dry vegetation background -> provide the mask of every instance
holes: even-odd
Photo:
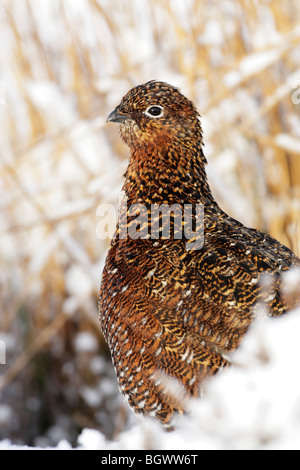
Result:
[[[237,0],[117,0],[2,0],[0,7],[0,311],[0,339],[6,344],[6,365],[0,365],[0,437],[33,445],[55,444],[63,437],[74,443],[81,429],[86,426],[98,429],[111,439],[127,425],[127,410],[118,392],[111,363],[98,326],[97,298],[102,268],[109,241],[97,238],[97,207],[103,202],[117,204],[129,150],[120,142],[116,126],[105,124],[106,117],[130,87],[151,79],[165,80],[181,88],[196,104],[203,117],[209,177],[216,200],[233,216],[252,226],[267,231],[299,254],[300,250],[300,87],[300,4],[298,0],[255,1]]]

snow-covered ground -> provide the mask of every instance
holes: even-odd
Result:
[[[159,425],[142,418],[130,429],[122,433],[113,441],[109,441],[98,431],[85,428],[79,436],[76,449],[121,450],[142,450],[147,449],[160,450],[245,449],[275,450],[282,449],[300,449],[300,383],[299,368],[300,346],[299,338],[300,326],[300,308],[279,319],[262,318],[255,321],[252,328],[244,340],[240,349],[233,354],[234,365],[210,380],[206,387],[203,398],[191,403],[191,416],[178,419],[178,429],[171,433],[163,431]],[[15,446],[8,439],[0,442],[0,450],[9,449],[30,449],[30,447]],[[54,449],[72,449],[71,444],[62,439]]]

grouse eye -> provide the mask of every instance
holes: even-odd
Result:
[[[163,116],[163,107],[158,105],[156,105],[148,107],[146,111],[145,112],[146,115],[153,118],[158,118]]]

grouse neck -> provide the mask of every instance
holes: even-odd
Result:
[[[206,160],[201,147],[196,153],[191,153],[189,149],[176,149],[171,148],[167,149],[163,152],[158,150],[155,146],[148,146],[143,148],[137,148],[131,151],[130,161],[125,174],[125,182],[123,188],[130,204],[141,203],[169,204],[178,203],[182,204],[187,203],[199,203],[211,205],[216,205],[208,183],[205,167]]]

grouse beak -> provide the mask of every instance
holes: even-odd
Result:
[[[111,112],[107,118],[106,122],[114,122],[121,123],[128,119],[130,117],[128,116],[120,113],[116,107],[115,110]]]

